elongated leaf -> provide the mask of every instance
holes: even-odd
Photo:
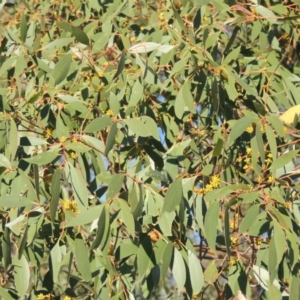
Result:
[[[0,154],[0,166],[2,166],[8,169],[11,169],[11,164],[7,157],[2,154]]]
[[[123,69],[124,71],[126,56],[125,51],[123,51],[121,56],[120,59],[118,66],[117,71],[113,78],[113,79],[117,78],[121,73],[122,75]]]
[[[211,249],[211,250],[215,252],[216,248],[217,227],[217,226],[215,223],[213,227],[210,220],[218,220],[219,212],[219,203],[217,200],[210,205],[206,214],[205,219],[204,225],[205,229],[206,237],[208,244]]]
[[[178,208],[180,203],[182,200],[182,181],[181,179],[177,179],[172,183],[167,191],[165,198],[163,209],[163,211],[171,213],[173,211],[177,208]]]
[[[108,116],[105,115],[101,117],[93,120],[88,124],[84,130],[84,132],[89,133],[100,131],[104,129],[108,126],[112,124],[112,119]]]
[[[149,272],[150,270],[154,265],[153,260],[155,259],[150,238],[147,236],[148,237],[144,238],[139,248],[137,255],[137,265],[139,276],[140,278],[144,278]]]
[[[127,50],[132,53],[145,53],[150,52],[154,50],[158,50],[164,53],[166,53],[173,49],[174,47],[174,45],[163,45],[153,42],[146,42],[142,43],[136,44]]]
[[[88,204],[88,193],[85,180],[78,170],[73,167],[73,166],[69,165],[67,169],[66,167],[66,172],[68,180],[72,187],[73,193],[80,211],[84,211]]]
[[[173,248],[173,257],[172,272],[175,280],[177,284],[177,288],[178,294],[180,293],[185,283],[186,279],[186,269],[185,265],[184,260],[181,254],[177,248]]]
[[[107,140],[104,154],[106,155],[110,152],[113,147],[115,143],[115,140],[117,132],[117,123],[114,123],[111,127],[109,132]]]
[[[190,276],[193,292],[195,294],[201,293],[200,292],[201,290],[204,282],[203,278],[203,274],[202,267],[199,260],[196,256],[195,254],[188,250],[188,263]]]
[[[26,197],[18,196],[6,195],[8,196],[1,196],[0,199],[0,205],[4,207],[24,207],[30,204],[33,204],[33,199],[30,199]]]
[[[54,222],[57,210],[58,210],[58,205],[60,193],[60,184],[61,170],[59,169],[57,169],[54,174],[52,178],[51,185],[51,192],[52,198],[50,204],[50,217],[52,222]]]
[[[14,277],[15,285],[18,291],[18,293],[21,297],[25,297],[27,290],[29,286],[30,276],[30,271],[28,262],[25,257],[24,255],[19,259],[15,258],[13,259],[14,271]]]
[[[10,239],[10,231],[8,227],[5,227],[4,232],[2,239],[2,243],[1,243],[4,262],[4,266],[5,270],[7,270],[11,263],[12,257],[11,258],[11,253],[12,247]]]
[[[25,43],[26,40],[28,27],[27,26],[27,20],[25,15],[23,12],[21,19],[20,29],[21,37],[22,42]]]
[[[79,28],[74,26],[72,26],[72,32],[76,39],[81,43],[87,45],[89,45],[89,39],[86,33]]]
[[[52,273],[53,273],[52,276],[54,282],[57,283],[59,279],[58,280],[58,275],[60,270],[62,259],[62,254],[58,241],[55,245],[51,250],[50,255],[51,255]]]
[[[102,250],[108,238],[107,236],[109,232],[109,208],[105,205],[102,210],[98,220],[98,224],[97,228],[96,237],[91,247],[91,250],[98,248],[100,246]]]
[[[106,195],[107,199],[113,198],[114,197],[119,193],[124,181],[124,175],[122,174],[115,174],[117,175],[113,175],[108,185],[108,190]]]
[[[65,225],[65,227],[73,227],[80,226],[92,223],[94,220],[99,219],[99,217],[102,213],[103,207],[105,206],[101,205],[99,205],[97,206],[92,208],[81,213]]]
[[[276,268],[279,265],[285,252],[286,252],[286,247],[285,236],[283,231],[281,227],[275,222],[274,223],[274,241],[276,248],[276,255],[277,261]]]
[[[15,122],[12,118],[10,121],[10,131],[9,142],[10,156],[12,161],[15,157],[16,153],[18,149],[19,143],[19,137],[16,123]]]
[[[204,280],[209,283],[213,283],[218,277],[218,270],[214,261],[206,268],[206,269],[204,273]]]
[[[258,12],[261,16],[266,18],[266,20],[272,24],[276,24],[277,23],[277,19],[275,14],[270,10],[264,6],[262,5],[252,5],[252,9],[253,9]]]
[[[4,289],[1,285],[0,287],[0,297],[1,295],[2,299],[9,300],[13,300],[16,298],[14,298],[8,293],[7,289]]]
[[[246,128],[250,125],[255,121],[255,117],[250,117],[246,116],[236,121],[230,133],[229,140],[232,141],[233,141],[239,137],[245,132]]]
[[[299,275],[292,275],[292,277],[290,281],[290,299],[299,299],[300,293],[299,287],[300,285],[300,280]]]
[[[190,91],[190,87],[188,83],[189,82],[185,82],[177,95],[175,103],[175,113],[178,118],[181,119],[185,111],[192,113],[195,113],[194,99]]]
[[[52,78],[54,79],[55,85],[57,85],[64,81],[67,76],[71,66],[72,60],[72,56],[71,54],[67,54],[61,58],[55,66],[52,72]]]
[[[127,119],[123,121],[127,124],[130,130],[135,134],[142,137],[150,137],[154,134],[150,130],[144,123],[142,120],[138,119]],[[157,136],[157,131],[156,134]]]
[[[121,199],[119,199],[118,202],[120,209],[121,210],[120,215],[126,227],[126,229],[129,235],[131,235],[133,238],[135,235],[135,223],[134,218],[130,210],[130,208],[127,202]]]
[[[158,129],[156,124],[154,120],[151,118],[147,116],[143,116],[142,115],[141,120],[145,126],[146,126],[148,131],[150,132],[152,137],[159,141],[160,139],[158,133]]]
[[[92,279],[91,274],[89,258],[88,250],[87,247],[82,238],[76,238],[75,241],[75,256],[78,268],[83,277],[84,280],[88,282],[89,281]]]
[[[24,160],[30,163],[38,165],[45,165],[52,162],[54,160],[59,157],[57,152],[44,152],[34,156],[33,156],[29,158],[25,158]]]
[[[270,171],[275,171],[277,169],[282,167],[286,165],[295,158],[299,151],[297,150],[292,150],[282,155],[273,161],[273,162],[270,168]]]
[[[25,248],[27,242],[28,232],[28,227],[27,225],[24,231],[23,235],[18,251],[18,259],[20,260],[22,258],[23,252]]]
[[[252,224],[253,226],[254,221],[258,215],[259,214],[260,206],[261,205],[253,205],[248,209],[246,214],[241,223],[240,224],[239,228],[239,232],[242,233],[246,232],[251,226]]]

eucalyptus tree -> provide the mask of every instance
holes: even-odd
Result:
[[[0,60],[0,143],[1,275],[0,296],[4,299],[120,299],[181,297],[199,299],[240,297],[268,299],[299,298],[299,224],[298,141],[299,87],[298,44],[300,1],[272,1],[164,0],[160,1],[30,0],[1,5]]]

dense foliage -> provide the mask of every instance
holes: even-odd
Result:
[[[298,152],[298,125],[300,81],[298,67],[300,4],[298,0],[291,1],[177,0],[116,0],[109,2],[94,0],[30,0],[0,5],[0,209],[1,235],[0,264],[0,295],[4,300],[19,299],[161,299],[181,297],[203,299],[227,299],[231,297],[271,299],[299,299],[299,242],[300,230]]]

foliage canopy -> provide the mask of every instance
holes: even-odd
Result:
[[[250,297],[260,293],[261,299],[280,299],[284,296],[299,300],[299,222],[298,124],[300,83],[298,62],[300,1],[264,1],[260,3],[211,0],[147,0],[117,0],[106,3],[96,0],[29,0],[9,4],[1,3],[0,90],[0,141],[1,277],[0,296],[5,300],[16,299],[128,299],[157,297],[157,290],[170,294],[184,293],[187,298],[207,299],[207,292],[215,298],[226,299],[238,294]]]

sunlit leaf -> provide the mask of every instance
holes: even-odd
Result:
[[[195,254],[190,251],[188,251],[189,270],[193,292],[196,294],[200,293],[201,290],[204,282],[203,281],[203,276],[202,267],[198,259]]]
[[[178,292],[179,293],[183,287],[186,280],[186,269],[184,261],[182,256],[177,248],[173,248],[173,258],[172,273],[176,282],[177,286]]]
[[[90,281],[92,277],[91,278],[91,273],[89,259],[88,250],[85,243],[84,243],[83,239],[79,238],[76,238],[75,241],[75,256],[77,263],[78,268],[82,275],[85,281]]]
[[[158,50],[161,52],[166,53],[173,49],[174,47],[174,45],[163,45],[153,42],[143,42],[145,43],[140,43],[133,46],[128,49],[129,52],[134,53],[145,53],[150,52],[154,50]]]
[[[24,297],[26,293],[29,286],[30,278],[30,273],[29,264],[27,260],[24,255],[19,259],[15,258],[13,259],[14,273],[15,284],[19,294],[22,297]]]

